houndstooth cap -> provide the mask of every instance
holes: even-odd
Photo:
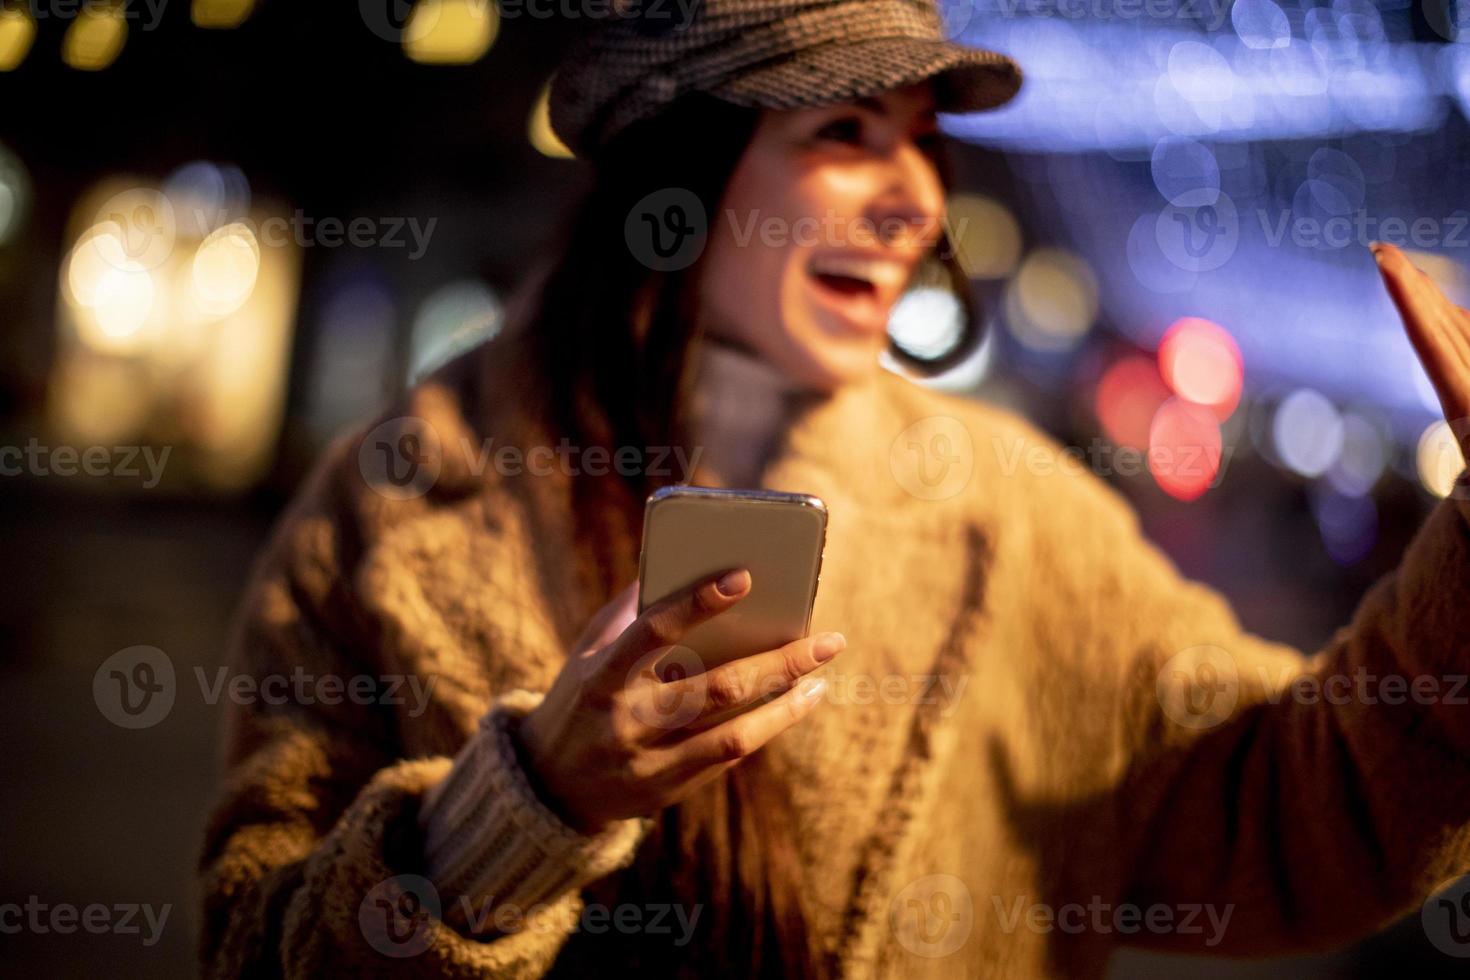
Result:
[[[558,137],[579,157],[589,157],[631,123],[653,115],[683,94],[699,90],[740,105],[784,109],[846,101],[933,77],[938,111],[965,112],[995,108],[1012,98],[1022,84],[1019,67],[1003,54],[956,44],[934,0],[612,0],[612,13],[575,42],[551,81],[549,119]]]

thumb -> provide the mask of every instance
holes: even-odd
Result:
[[[639,582],[634,580],[594,614],[580,636],[575,646],[575,655],[585,655],[603,647],[619,637],[637,617]]]

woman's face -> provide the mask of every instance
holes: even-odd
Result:
[[[886,347],[888,314],[927,251],[937,244],[944,208],[944,190],[933,158],[938,134],[931,88],[927,81],[854,102],[784,111],[765,110],[727,188],[718,214],[714,215],[699,284],[700,314],[706,333],[752,350],[804,387],[828,390],[877,370],[879,353]]]

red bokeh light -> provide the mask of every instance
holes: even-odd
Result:
[[[1222,454],[1222,436],[1219,423],[1211,409],[1179,398],[1172,398],[1161,406],[1153,419],[1150,431],[1148,458],[1149,470],[1160,487],[1171,496],[1184,501],[1196,500],[1212,485],[1219,473]]]
[[[1158,351],[1159,371],[1171,390],[1182,399],[1210,408],[1219,420],[1227,419],[1239,404],[1243,385],[1243,361],[1238,345],[1226,330],[1214,322],[1199,317],[1185,317],[1175,322],[1165,333]]]
[[[1170,397],[1153,359],[1138,355],[1123,357],[1110,366],[1100,379],[1096,389],[1095,408],[1098,419],[1107,435],[1115,444],[1141,451],[1148,447],[1151,424],[1160,406]]]

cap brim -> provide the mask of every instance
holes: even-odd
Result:
[[[810,48],[766,65],[744,69],[738,76],[707,91],[735,104],[782,109],[829,104],[867,96],[933,78],[937,110],[951,114],[995,109],[1013,98],[1023,82],[1019,66],[1002,54],[945,41],[910,38],[882,38],[862,41],[836,42]]]

